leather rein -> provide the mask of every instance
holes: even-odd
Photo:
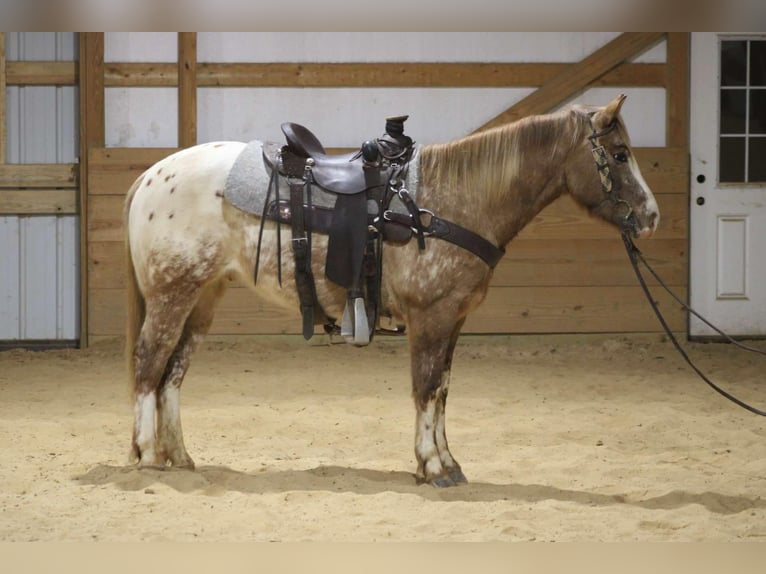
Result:
[[[665,291],[687,311],[702,321],[729,342],[746,351],[766,355],[766,351],[745,345],[737,341],[704,318],[673,292],[648,263],[633,242],[631,235],[632,220],[634,216],[632,207],[624,200],[615,196],[613,181],[608,164],[607,153],[603,145],[598,145],[596,140],[615,129],[617,124],[614,122],[601,131],[597,131],[593,125],[591,113],[591,133],[588,137],[592,147],[592,153],[601,182],[602,191],[606,196],[606,201],[611,201],[615,206],[626,205],[629,210],[619,223],[621,234],[630,262],[643,291],[653,311],[673,345],[685,361],[703,381],[715,391],[727,399],[750,412],[760,416],[766,416],[766,411],[752,406],[734,396],[717,385],[697,367],[679,343],[660,311],[639,268],[639,261],[645,266]]]
[[[677,339],[673,334],[655,302],[638,266],[639,261],[646,267],[658,282],[683,308],[706,324],[729,342],[742,349],[751,352],[766,355],[766,351],[745,345],[735,340],[710,322],[695,311],[671,290],[646,261],[640,251],[634,244],[627,230],[623,229],[622,234],[623,241],[634,271],[651,307],[674,346],[686,362],[705,383],[718,393],[739,406],[757,415],[766,416],[766,411],[752,406],[737,398],[721,388],[713,382],[695,365],[679,343]]]

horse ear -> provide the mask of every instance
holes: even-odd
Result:
[[[601,110],[596,113],[593,119],[594,125],[597,129],[603,129],[612,124],[616,119],[627,96],[624,94],[620,94]]]

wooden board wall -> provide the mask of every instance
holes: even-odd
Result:
[[[640,244],[645,254],[673,289],[685,298],[688,284],[688,203],[689,177],[687,112],[688,108],[688,33],[668,35],[668,64],[630,64],[624,62],[640,47],[656,42],[663,34],[623,35],[579,64],[290,64],[197,64],[193,35],[179,35],[179,64],[110,63],[95,71],[106,85],[179,85],[179,141],[191,146],[196,136],[196,85],[250,86],[257,85],[354,85],[363,78],[367,85],[433,85],[434,77],[450,86],[530,85],[531,79],[542,89],[520,103],[526,113],[541,113],[541,107],[568,96],[545,87],[562,84],[576,90],[592,85],[660,86],[667,87],[668,148],[638,148],[636,152],[645,177],[655,194],[663,217],[654,239]],[[613,227],[590,218],[566,196],[544,210],[508,247],[508,253],[497,268],[487,300],[469,320],[464,331],[476,333],[537,333],[658,332],[660,328],[641,292]],[[124,261],[121,217],[124,195],[133,180],[145,169],[175,149],[92,147],[87,150],[87,217],[83,217],[87,242],[87,327],[90,337],[122,335],[124,328]],[[234,284],[222,302],[211,330],[214,334],[299,333],[299,313],[269,307],[244,288]],[[674,331],[686,330],[685,312],[658,290],[656,296]],[[518,104],[505,115],[522,108]]]
[[[7,122],[6,86],[30,86],[76,85],[75,66],[74,62],[46,62],[6,61],[6,33],[0,32],[0,216],[9,215],[57,215],[78,213],[77,189],[78,185],[78,170],[76,164],[6,164],[7,142],[6,126]]]

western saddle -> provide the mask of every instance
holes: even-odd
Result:
[[[325,274],[330,280],[347,289],[348,298],[339,330],[347,342],[360,346],[369,344],[375,331],[381,311],[382,241],[406,242],[415,234],[420,249],[425,249],[425,236],[441,237],[471,251],[494,267],[504,251],[472,232],[418,208],[404,185],[414,147],[412,139],[404,134],[404,123],[409,116],[387,117],[385,131],[381,137],[366,141],[355,152],[330,155],[314,134],[302,125],[291,123],[281,124],[287,145],[264,147],[264,158],[272,173],[261,222],[261,234],[265,219],[276,221],[278,250],[281,255],[280,224],[290,224],[296,283],[301,309],[303,337],[310,340],[316,324],[323,324],[327,333],[337,332],[336,318],[327,317],[317,299],[311,263],[311,240],[313,231],[329,235]],[[312,189],[315,185],[335,199],[333,208],[314,202]],[[279,174],[287,179],[290,192],[287,201],[279,197]],[[396,196],[407,210],[392,210],[391,203]],[[257,281],[258,257],[255,272]],[[281,282],[281,260],[279,264]]]

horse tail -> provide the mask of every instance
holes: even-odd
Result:
[[[125,232],[126,278],[127,282],[126,289],[126,305],[127,317],[125,355],[131,386],[135,380],[135,367],[134,354],[139,334],[145,319],[145,301],[137,282],[130,244],[129,215],[131,205],[135,194],[143,179],[143,174],[132,185],[127,194],[123,214],[123,225]]]

